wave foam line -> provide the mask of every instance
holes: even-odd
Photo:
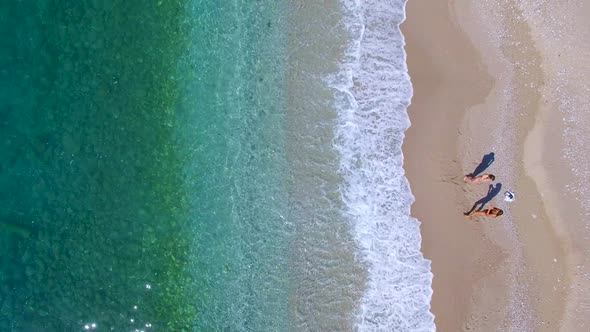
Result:
[[[420,222],[410,216],[410,207],[414,200],[403,170],[403,156],[401,147],[406,130],[410,124],[407,111],[413,92],[407,70],[404,38],[399,27],[405,19],[405,0],[343,0],[346,24],[351,40],[338,74],[328,78],[328,84],[334,88],[338,113],[335,146],[341,155],[340,170],[344,177],[341,193],[355,238],[361,250],[361,255],[368,269],[368,279],[365,293],[361,301],[357,324],[359,331],[435,331],[434,316],[430,311],[432,276],[429,260],[424,259],[421,250]]]

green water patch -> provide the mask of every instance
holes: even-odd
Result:
[[[149,324],[161,330],[192,331],[199,312],[193,301],[200,296],[188,267],[191,245],[189,203],[183,181],[184,155],[175,133],[180,92],[177,62],[188,45],[189,27],[185,17],[185,3],[177,1],[5,1],[0,4],[0,27],[5,34],[0,43],[0,210],[0,331],[58,331],[81,330],[86,323],[95,323],[102,329],[124,330]]]

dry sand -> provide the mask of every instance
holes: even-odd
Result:
[[[407,19],[402,28],[406,38],[409,70],[414,88],[414,96],[409,112],[412,124],[404,142],[405,168],[416,200],[411,213],[422,222],[423,249],[425,256],[431,260],[434,275],[432,307],[438,331],[586,331],[583,321],[571,316],[571,285],[580,263],[580,249],[572,250],[572,230],[565,226],[563,216],[577,208],[569,204],[556,204],[560,193],[555,188],[566,182],[568,175],[554,175],[548,182],[543,160],[561,153],[559,126],[546,126],[550,114],[546,112],[544,85],[551,75],[544,64],[547,56],[520,10],[512,4],[479,2],[475,6],[468,1],[442,1],[410,0],[407,5]],[[462,181],[463,175],[473,171],[483,155],[494,151],[496,159],[486,171],[495,174],[503,189],[491,203],[505,210],[505,215],[496,219],[474,218],[468,221],[461,215],[477,200],[486,196],[487,184],[469,185]],[[510,205],[502,200],[504,190],[516,191],[518,199]]]

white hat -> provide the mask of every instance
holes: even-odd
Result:
[[[515,194],[513,192],[507,191],[506,191],[504,195],[504,200],[508,202],[511,202],[515,200]]]

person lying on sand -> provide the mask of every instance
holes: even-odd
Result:
[[[487,209],[480,210],[478,211],[474,211],[470,213],[465,213],[463,214],[467,217],[475,216],[479,215],[494,218],[501,216],[503,214],[503,210],[493,206],[491,206]]]
[[[464,180],[465,182],[472,183],[481,183],[490,182],[495,180],[495,176],[492,174],[486,174],[475,177],[474,177],[470,175],[465,175]]]

